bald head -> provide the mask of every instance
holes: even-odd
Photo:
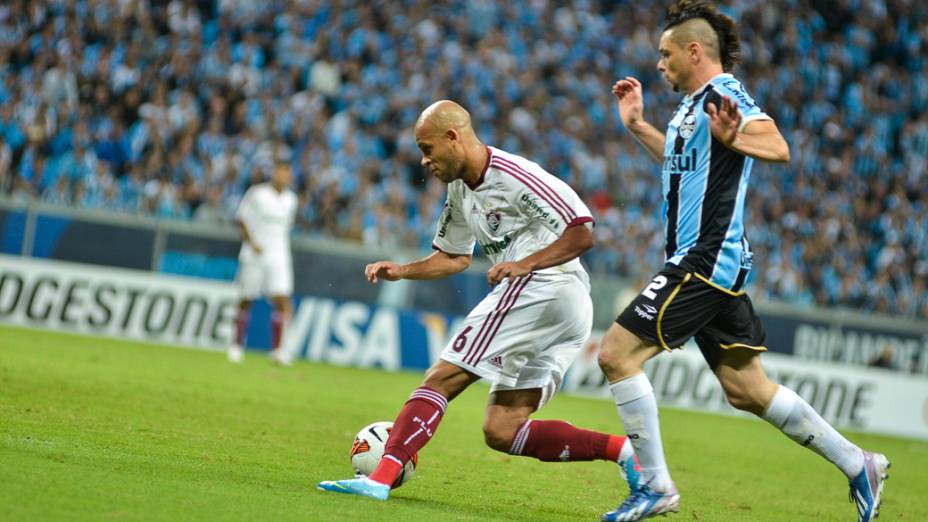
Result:
[[[469,113],[460,105],[450,100],[441,100],[431,105],[420,114],[414,128],[415,140],[423,155],[421,164],[440,180],[447,184],[459,178],[471,183],[479,178],[488,157],[487,149],[475,135]]]
[[[679,47],[684,48],[692,42],[698,42],[704,50],[706,57],[717,63],[720,62],[719,39],[718,35],[709,22],[702,18],[693,18],[670,28],[668,31],[670,39]]]
[[[421,113],[415,125],[415,132],[417,136],[421,134],[444,133],[451,128],[461,134],[468,135],[474,134],[469,113],[460,105],[450,100],[442,100],[432,104]]]

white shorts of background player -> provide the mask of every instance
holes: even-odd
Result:
[[[241,299],[254,300],[260,297],[289,296],[293,293],[293,279],[292,260],[289,256],[273,257],[261,256],[240,256],[236,281]]]

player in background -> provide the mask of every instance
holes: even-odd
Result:
[[[291,301],[293,277],[290,236],[297,208],[297,196],[289,187],[292,181],[291,167],[285,162],[278,162],[273,165],[270,181],[254,185],[247,190],[236,213],[236,218],[243,240],[239,256],[239,265],[236,280],[240,295],[240,301],[236,320],[235,341],[228,351],[228,359],[233,362],[242,362],[244,354],[243,348],[252,302],[260,296],[267,296],[274,308],[271,319],[272,345],[270,355],[273,361],[282,364],[290,364],[290,358],[279,351],[282,335],[292,314]]]
[[[744,202],[753,160],[788,162],[790,149],[774,123],[755,103],[738,80],[728,73],[740,57],[736,23],[705,1],[682,0],[667,10],[667,25],[661,35],[657,68],[676,91],[685,93],[664,134],[644,120],[641,83],[631,76],[613,85],[623,124],[651,156],[663,164],[662,176],[666,230],[666,264],[618,317],[603,339],[598,361],[609,382],[623,424],[632,441],[641,466],[641,487],[614,511],[605,514],[602,520],[638,520],[677,509],[679,497],[664,460],[655,395],[641,365],[652,356],[680,346],[693,336],[733,407],[756,414],[794,440],[829,460],[847,476],[861,522],[875,518],[889,462],[883,455],[866,452],[848,441],[792,390],[772,382],[764,372],[759,355],[764,349],[765,331],[742,287],[753,260],[743,229]]]
[[[566,422],[528,418],[555,394],[568,367],[583,347],[592,328],[592,306],[588,275],[577,258],[593,246],[592,218],[588,209],[571,188],[530,160],[484,145],[474,133],[468,111],[452,101],[439,101],[427,108],[416,121],[415,138],[422,153],[422,165],[448,186],[446,203],[437,225],[432,256],[403,265],[383,260],[366,266],[365,277],[372,283],[384,280],[445,278],[469,268],[476,242],[494,263],[487,276],[493,290],[470,312],[457,336],[445,347],[439,359],[427,372],[421,386],[414,391],[397,416],[381,462],[369,477],[319,483],[319,489],[387,500],[391,486],[405,464],[435,435],[449,402],[481,377],[492,383],[483,429],[486,444],[497,451],[536,458],[545,462],[602,460],[615,461],[633,489],[637,485],[634,455],[626,438],[577,428]]]

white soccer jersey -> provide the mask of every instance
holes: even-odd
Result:
[[[473,187],[459,179],[449,184],[445,206],[440,218],[433,241],[433,248],[452,254],[471,254],[476,242],[493,263],[518,261],[550,245],[569,227],[594,222],[589,209],[569,186],[534,162],[492,147],[488,147],[489,157],[480,179]],[[561,265],[537,271],[541,274],[585,272],[579,260],[574,259]]]
[[[239,258],[246,261],[260,257],[265,260],[290,259],[290,234],[294,221],[298,203],[296,194],[288,189],[278,193],[268,182],[252,186],[247,190],[236,213],[236,219],[246,226],[250,239],[262,249],[262,254],[257,256],[249,244],[243,243]]]

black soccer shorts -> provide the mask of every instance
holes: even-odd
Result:
[[[713,370],[718,364],[722,350],[739,347],[762,351],[767,350],[764,345],[766,333],[760,320],[754,311],[750,298],[743,292],[734,292],[714,284],[701,275],[687,271],[674,265],[669,264],[652,278],[648,284],[616,319],[617,323],[645,341],[668,350],[680,347],[693,336],[710,366]]]

